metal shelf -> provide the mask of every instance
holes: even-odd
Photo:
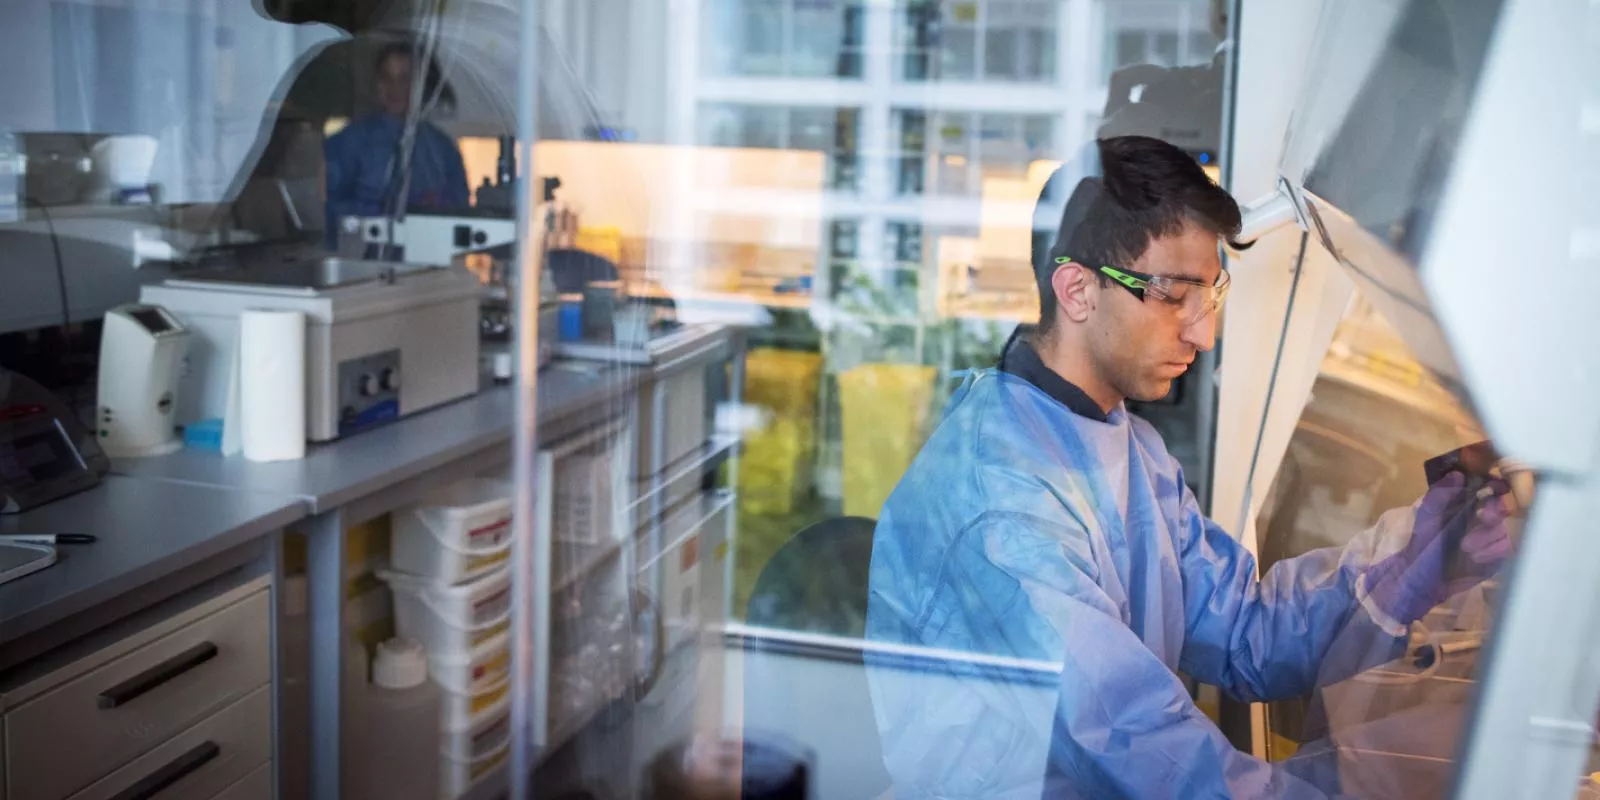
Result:
[[[603,544],[586,544],[570,542],[553,542],[552,548],[563,548],[579,553],[579,558],[575,559],[571,568],[560,571],[561,559],[553,559],[554,566],[552,570],[551,595],[559,594],[577,585],[621,551],[622,542],[611,542]]]
[[[649,503],[659,495],[685,478],[696,473],[703,475],[707,471],[715,468],[730,456],[741,442],[741,437],[734,433],[713,434],[700,449],[680,459],[663,471],[665,477],[635,479],[636,499],[625,508],[628,513],[636,513],[649,507]],[[640,527],[646,527],[652,520],[646,519],[635,524]],[[653,489],[641,490],[640,486],[653,485]]]
[[[662,538],[665,542],[657,553],[641,554],[638,570],[641,574],[654,566],[668,553],[683,545],[689,538],[700,532],[704,525],[717,515],[732,507],[736,497],[735,493],[729,490],[713,490],[701,494],[697,501],[683,504],[669,514],[662,526]]]

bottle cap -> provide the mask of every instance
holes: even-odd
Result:
[[[425,682],[428,676],[428,663],[423,645],[412,639],[394,638],[378,644],[372,667],[372,683],[380,688],[397,690],[413,688]]]

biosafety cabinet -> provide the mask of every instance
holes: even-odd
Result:
[[[1595,632],[1593,569],[1600,547],[1591,530],[1600,502],[1600,415],[1594,411],[1600,375],[1591,346],[1600,323],[1587,305],[1600,268],[1600,216],[1589,189],[1600,172],[1600,9],[1591,3],[1526,0],[1360,0],[1327,4],[1318,12],[1245,2],[1239,18],[1231,188],[1251,205],[1244,224],[1256,247],[1231,259],[1235,287],[1223,334],[1211,514],[1256,547],[1262,567],[1320,546],[1343,544],[1387,509],[1413,504],[1426,489],[1425,460],[1481,440],[1522,470],[1527,507],[1514,523],[1515,554],[1500,575],[1437,608],[1415,627],[1405,657],[1350,678],[1334,679],[1305,697],[1258,706],[1234,717],[1235,739],[1274,762],[1292,759],[1335,773],[1343,792],[1364,797],[1550,798],[1593,795],[1587,776],[1600,768],[1594,728],[1600,684],[1590,649]]]

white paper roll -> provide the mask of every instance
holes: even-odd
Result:
[[[246,310],[240,316],[240,404],[242,451],[250,461],[278,461],[304,458],[306,444],[306,417],[305,361],[306,321],[302,312]]]

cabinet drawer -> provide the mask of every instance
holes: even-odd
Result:
[[[272,800],[272,771],[274,765],[270,762],[260,766],[244,778],[215,795],[211,800]]]
[[[242,700],[176,736],[73,796],[70,800],[208,800],[219,792],[230,788],[253,770],[271,760],[271,692],[269,687],[262,687]]]
[[[35,800],[58,800],[123,766],[146,751],[226,707],[270,681],[270,604],[268,592],[259,592],[63,683],[8,713],[5,718],[6,770],[11,797]]]

